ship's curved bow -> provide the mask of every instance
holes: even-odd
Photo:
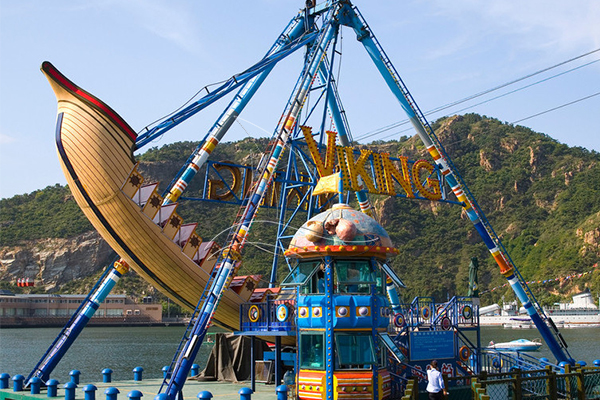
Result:
[[[215,262],[215,246],[211,243],[203,243],[195,231],[196,224],[186,224],[177,213],[177,203],[162,207],[162,198],[158,192],[156,183],[145,183],[143,177],[138,173],[133,154],[137,134],[115,111],[99,99],[77,86],[56,69],[50,62],[43,62],[41,69],[48,79],[58,99],[58,112],[56,132],[56,144],[60,162],[75,200],[91,223],[116,252],[140,275],[158,289],[182,306],[193,309],[197,303]],[[227,289],[214,319],[216,323],[236,331],[239,326],[239,305],[250,297]]]

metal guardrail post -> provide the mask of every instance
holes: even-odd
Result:
[[[59,381],[55,379],[51,379],[46,382],[47,388],[47,397],[51,398],[53,397],[57,397],[57,390],[59,383]]]
[[[137,390],[132,390],[134,391],[130,391],[127,396],[129,400],[141,400],[141,398],[143,395],[143,393],[141,391]]]
[[[106,400],[117,400],[117,397],[120,392],[117,388],[113,387],[108,387],[104,392],[106,396]]]
[[[18,374],[18,375],[13,376],[12,380],[13,382],[13,390],[14,392],[18,392],[23,391],[23,385],[25,378],[23,375]]]
[[[249,388],[245,387],[243,388],[241,388],[238,393],[240,396],[240,400],[251,400],[251,395],[253,394],[253,390]]]
[[[522,393],[521,370],[516,368],[515,372],[514,383],[514,388],[513,392],[514,396],[514,400],[521,400],[522,398]]]
[[[70,381],[77,385],[79,385],[80,381],[80,377],[81,373],[79,370],[72,370],[70,372],[69,371]]]
[[[7,373],[4,373],[0,374],[0,389],[8,389],[9,387],[9,383],[10,375]]]
[[[200,400],[209,400],[213,398],[213,396],[211,392],[207,391],[202,391],[198,393],[196,397]]]
[[[64,399],[67,400],[75,400],[77,384],[71,381],[69,381],[63,386],[65,395],[64,394]]]
[[[40,394],[40,390],[41,384],[42,382],[40,378],[36,377],[33,378],[31,379],[30,384],[30,393],[33,394]],[[36,378],[38,379],[34,379],[34,378]]]
[[[577,391],[578,399],[581,400],[585,400],[585,387],[584,383],[585,383],[583,371],[583,369],[581,368],[577,370]]]
[[[547,366],[545,367],[547,371],[546,373],[547,377],[546,386],[546,392],[548,395],[550,400],[557,400],[558,396],[557,384],[557,380],[556,373],[553,371],[551,366]]]
[[[142,381],[143,379],[143,368],[138,366],[139,367],[135,367],[132,371],[134,375],[134,381]]]

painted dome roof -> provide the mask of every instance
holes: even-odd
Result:
[[[398,250],[394,248],[388,234],[379,223],[369,216],[352,208],[346,204],[336,204],[331,209],[319,214],[308,221],[296,232],[285,255],[294,258],[306,258],[318,255],[352,256],[369,257],[373,256],[384,259],[397,254]]]

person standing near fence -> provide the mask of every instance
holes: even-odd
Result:
[[[438,400],[443,399],[443,395],[445,396],[448,394],[444,386],[443,378],[441,373],[438,369],[438,365],[437,360],[433,360],[430,365],[427,366],[427,370],[428,384],[426,388],[430,400]]]

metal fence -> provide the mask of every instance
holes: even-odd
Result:
[[[476,381],[482,390],[479,391],[478,396],[486,396],[490,399],[505,399],[518,400],[525,399],[529,400],[540,399],[556,400],[561,399],[600,399],[600,368],[586,367],[573,371],[566,367],[564,373],[556,373],[550,366],[545,369],[524,371],[518,370],[497,374],[481,374]],[[473,398],[483,398],[477,396]]]
[[[549,366],[545,369],[524,371],[520,370],[494,374],[483,373],[479,375],[450,377],[444,376],[445,385],[448,389],[448,399],[457,400],[532,400],[537,399],[560,400],[585,400],[600,399],[600,368],[594,367],[584,367],[572,372],[568,365],[563,372],[557,373]],[[401,399],[408,400],[427,399],[427,392],[416,392],[417,382],[409,383]]]

